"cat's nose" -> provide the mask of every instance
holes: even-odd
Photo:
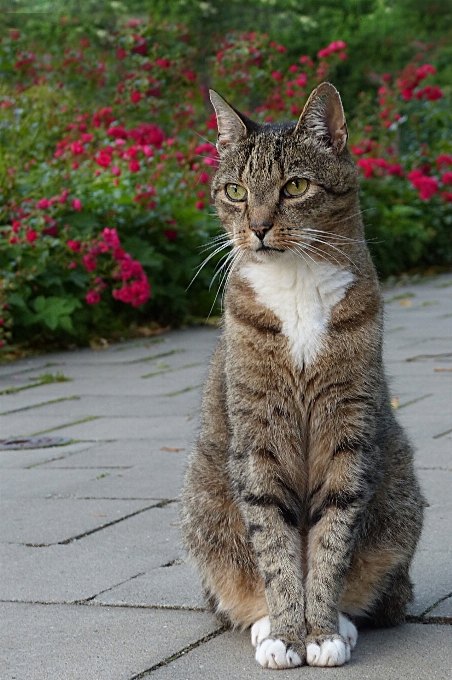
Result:
[[[250,227],[251,231],[253,231],[260,241],[263,241],[267,232],[271,229],[273,225],[267,222],[258,222],[260,223],[251,222]]]

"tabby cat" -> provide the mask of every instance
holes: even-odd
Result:
[[[225,241],[232,245],[225,298],[224,329],[211,364],[203,398],[202,427],[186,475],[182,501],[182,532],[186,547],[199,568],[207,600],[220,619],[235,627],[250,627],[257,660],[263,667],[338,666],[348,661],[357,639],[357,629],[350,619],[366,617],[375,625],[389,626],[402,622],[413,591],[408,571],[421,530],[424,503],[413,468],[412,449],[391,408],[382,361],[383,310],[378,283],[365,241],[358,199],[358,174],[347,147],[347,129],[339,93],[330,83],[323,83],[313,91],[297,123],[258,124],[233,108],[213,90],[210,97],[217,115],[219,166],[212,183],[212,197],[225,230]]]

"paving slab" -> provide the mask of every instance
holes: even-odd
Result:
[[[72,602],[93,598],[101,593],[153,568],[162,566],[181,557],[182,549],[178,532],[179,511],[175,504],[161,508],[155,507],[106,528],[64,545],[52,545],[48,547],[34,547],[6,544],[0,545],[1,563],[0,600],[36,602]]]
[[[170,607],[197,609],[205,609],[205,602],[203,596],[198,573],[194,566],[178,558],[174,563],[151,570],[138,577],[97,596],[93,601],[105,604],[126,604],[135,606]]]
[[[0,501],[0,512],[2,519],[0,526],[0,542],[9,543],[34,544],[55,544],[92,531],[97,530],[106,525],[120,520],[148,506],[148,502],[127,500],[56,498],[44,499],[17,499],[6,501]]]
[[[2,674],[2,680],[83,680],[128,680],[209,634],[218,626],[211,616],[202,612],[169,611],[91,606],[14,604],[0,604],[2,615],[2,649],[6,657]]]
[[[96,444],[89,442],[77,442],[77,443],[58,446],[30,449],[0,450],[0,470],[12,468],[28,468],[44,464],[47,461],[54,461],[59,459],[63,459],[77,453],[87,451]]]
[[[448,597],[431,610],[428,614],[429,617],[434,618],[439,618],[452,619],[452,590],[449,597]]]
[[[363,631],[359,637],[357,646],[352,656],[352,662],[343,667],[323,669],[308,667],[298,669],[271,671],[261,668],[254,659],[254,654],[248,630],[243,633],[227,632],[201,645],[167,665],[157,669],[149,676],[154,680],[198,680],[202,678],[218,678],[222,680],[258,680],[276,675],[277,680],[292,680],[296,678],[337,680],[347,678],[359,680],[402,680],[449,680],[452,676],[452,656],[445,650],[450,650],[452,643],[452,626],[408,624],[394,629],[379,631]]]

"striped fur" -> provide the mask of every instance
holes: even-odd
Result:
[[[234,626],[247,627],[269,615],[271,633],[258,643],[256,657],[264,667],[288,667],[306,662],[316,665],[340,665],[350,657],[350,642],[339,632],[339,612],[366,617],[381,626],[402,622],[412,590],[408,570],[421,530],[424,503],[413,469],[411,446],[392,413],[382,361],[382,304],[376,276],[363,235],[356,171],[345,143],[346,129],[340,99],[332,86],[325,83],[309,102],[297,125],[257,125],[234,110],[217,95],[213,100],[220,122],[220,165],[212,184],[212,195],[226,231],[233,238],[234,258],[226,292],[223,334],[213,358],[203,397],[202,425],[186,475],[182,500],[182,532],[186,547],[199,568],[208,603],[220,617]],[[294,198],[284,194],[284,185],[296,176],[310,181],[305,194]],[[236,183],[247,189],[246,201],[231,201],[224,192],[226,183]]]

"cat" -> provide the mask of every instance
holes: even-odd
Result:
[[[209,92],[217,116],[219,165],[212,182],[212,197],[225,230],[223,245],[230,244],[222,334],[212,360],[204,391],[201,430],[186,471],[181,507],[181,526],[184,543],[199,569],[208,604],[224,623],[241,628],[250,627],[256,660],[264,667],[339,666],[348,661],[357,639],[356,621],[366,616],[373,625],[388,626],[402,622],[413,591],[408,571],[422,528],[424,501],[414,472],[412,448],[392,409],[382,362],[383,311],[377,278],[365,240],[359,205],[357,171],[347,147],[347,130],[341,99],[333,85],[324,82],[312,92],[297,123],[256,123],[232,107],[214,91]]]

